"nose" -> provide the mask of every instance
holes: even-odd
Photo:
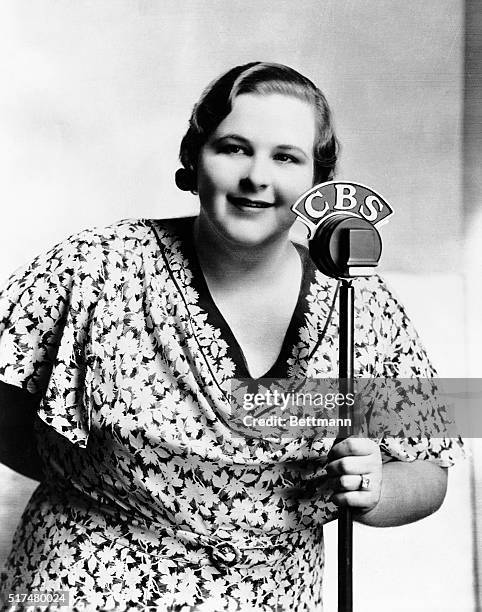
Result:
[[[241,186],[247,190],[251,190],[260,191],[266,189],[270,184],[272,179],[271,176],[271,172],[269,160],[260,155],[254,155],[250,160],[250,162],[246,169],[245,173],[241,180]]]

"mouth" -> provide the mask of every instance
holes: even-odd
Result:
[[[239,208],[244,209],[248,208],[255,209],[265,209],[274,206],[274,203],[260,200],[255,200],[243,197],[239,197],[228,195],[227,198],[228,202]]]

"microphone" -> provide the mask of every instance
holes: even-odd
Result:
[[[394,212],[385,199],[369,187],[358,183],[342,181],[330,181],[316,185],[303,194],[290,208],[309,229],[309,252],[317,268],[327,276],[338,279],[348,279],[360,276],[371,276],[380,259],[382,248],[382,242],[376,226],[383,225]]]
[[[292,207],[293,211],[310,230],[309,252],[315,264],[321,272],[328,276],[339,280],[339,389],[345,398],[354,391],[354,289],[351,279],[373,274],[380,258],[382,245],[377,228],[393,214],[393,210],[383,198],[373,190],[359,183],[330,181],[315,186],[302,195]],[[352,566],[353,562],[353,527],[351,511],[348,507],[340,509],[338,524],[338,612],[353,612]],[[340,407],[340,416],[353,422],[353,410],[346,400]],[[337,441],[352,434],[352,427],[341,427]]]

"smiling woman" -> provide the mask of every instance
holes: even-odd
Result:
[[[315,119],[313,110],[307,102],[280,94],[261,96],[257,94],[243,94],[235,98],[231,112],[218,126],[201,150],[198,165],[198,191],[201,203],[201,214],[199,218],[199,239],[204,240],[203,231],[237,244],[239,249],[247,246],[251,249],[270,243],[287,244],[287,235],[293,223],[293,214],[290,208],[298,196],[313,185],[314,175],[314,159]]]
[[[289,241],[288,232],[295,218],[289,207],[313,183],[332,178],[338,153],[325,96],[308,79],[288,67],[257,62],[232,69],[210,85],[194,110],[182,144],[177,186],[200,194],[201,212],[197,218],[127,220],[99,230],[86,230],[64,241],[13,275],[0,298],[0,408],[8,417],[7,438],[30,433],[35,436],[43,470],[20,467],[42,480],[28,504],[15,536],[1,587],[6,601],[12,593],[69,591],[73,610],[321,610],[324,550],[322,525],[336,517],[339,505],[351,505],[357,520],[374,526],[403,524],[427,516],[441,505],[445,492],[446,472],[461,450],[457,439],[386,439],[376,442],[352,437],[336,444],[329,436],[293,439],[240,438],[233,421],[232,377],[290,379],[294,386],[309,377],[337,376],[336,282],[317,271],[306,249]],[[379,278],[357,279],[357,376],[433,376],[433,370],[403,309]],[[443,429],[429,405],[422,416],[442,438]],[[15,468],[11,457],[0,457]],[[23,444],[36,444],[24,435]]]
[[[315,121],[313,110],[306,102],[279,94],[243,94],[235,99],[232,111],[220,124],[200,151],[198,171],[198,189],[201,205],[201,212],[195,223],[194,237],[203,272],[212,297],[220,309],[241,346],[251,374],[259,376],[268,371],[278,355],[299,294],[302,271],[300,257],[287,236],[294,222],[290,206],[298,196],[313,184]],[[240,262],[244,270],[240,274]]]

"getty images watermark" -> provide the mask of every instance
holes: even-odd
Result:
[[[345,407],[349,409],[355,405],[355,393],[298,391],[284,391],[276,387],[272,388],[274,383],[263,387],[263,391],[251,392],[243,392],[241,400],[243,409],[247,412],[242,417],[243,425],[247,427],[267,426],[284,427],[352,427],[352,419],[348,416],[340,416],[340,408]],[[311,410],[319,414],[310,414]],[[299,408],[303,408],[301,414]]]
[[[433,437],[482,437],[482,379],[388,378],[357,378],[348,392],[346,382],[335,379],[306,379],[299,381],[292,379],[232,379],[230,392],[232,414],[229,423],[239,435],[245,437],[282,438],[296,438],[302,436],[307,438],[334,437],[350,434],[378,439],[384,437],[406,438]]]

